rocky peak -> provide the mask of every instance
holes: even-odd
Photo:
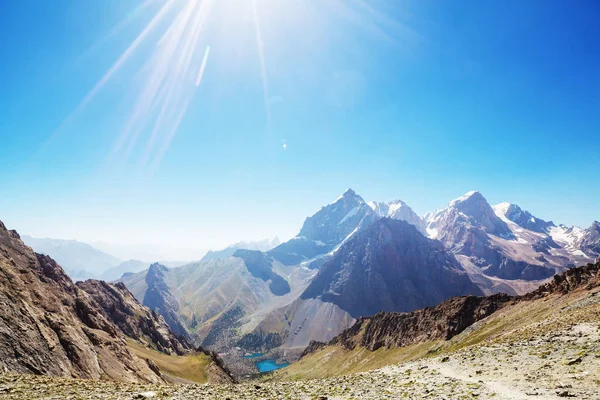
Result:
[[[471,191],[449,203],[447,208],[442,210],[438,211],[429,217],[428,232],[435,232],[435,234],[430,236],[443,238],[447,242],[458,242],[457,233],[459,230],[466,231],[480,230],[486,233],[509,239],[514,237],[508,225],[500,218],[496,214],[493,209],[481,193],[477,191]]]
[[[414,226],[404,221],[387,218],[382,218],[344,243],[336,252],[331,260],[324,264],[318,274],[301,296],[302,299],[319,298],[325,302],[334,303],[354,317],[369,315],[381,310],[390,311],[409,311],[423,306],[436,304],[454,295],[463,294],[481,294],[480,290],[473,284],[452,255],[445,252],[439,242],[431,241],[418,232]]]
[[[179,309],[179,304],[177,300],[172,294],[165,280],[169,268],[159,263],[153,263],[149,268],[145,279],[147,287],[143,301],[143,305],[155,311],[163,317],[173,332],[177,335],[188,339],[189,335],[177,312]]]
[[[159,280],[164,279],[165,274],[167,273],[168,269],[169,268],[164,265],[157,262],[151,264],[148,270],[148,272],[147,276],[150,276],[150,279],[155,280],[153,279]]]
[[[584,231],[580,242],[580,246],[582,251],[592,257],[595,258],[600,256],[600,222],[594,221],[591,226]]]
[[[163,317],[138,302],[123,283],[110,284],[103,281],[91,280],[76,283],[77,287],[89,294],[101,307],[103,313],[106,318],[112,320],[123,334],[143,344],[150,344],[159,351],[167,354],[178,355],[184,355],[192,352],[193,347],[185,338],[175,336],[169,328]]]
[[[306,219],[301,230],[298,235],[299,237],[324,243],[329,250],[334,246],[340,243],[359,226],[364,217],[368,214],[375,215],[371,209],[360,196],[355,193],[352,189],[349,189],[334,202],[322,208],[314,215]]]
[[[75,285],[52,258],[35,253],[21,241],[16,233],[9,231],[0,222],[0,316],[0,371],[54,375],[94,379],[112,379],[124,381],[153,382],[162,382],[161,376],[149,366],[147,362],[135,356],[128,348],[123,334],[110,319],[106,317],[97,302],[86,292]]]
[[[352,189],[348,187],[336,201],[342,200],[347,201],[364,202],[363,198],[359,195]]]
[[[406,203],[398,199],[388,203],[382,202],[369,202],[368,204],[379,217],[386,217],[405,221],[415,226],[419,232],[425,234],[425,221],[415,213]]]
[[[505,203],[501,203],[493,207],[493,208],[497,215],[502,216],[522,227],[529,230],[541,233],[547,233],[551,227],[555,226],[552,221],[545,221],[534,216],[531,213],[515,204]]]

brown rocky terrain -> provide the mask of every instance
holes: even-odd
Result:
[[[123,334],[137,341],[148,345],[163,353],[175,355],[186,355],[195,349],[183,336],[177,337],[172,333],[162,316],[156,312],[140,304],[123,283],[110,284],[103,281],[89,280],[81,282],[75,284],[90,295],[100,307],[105,317],[114,323]]]
[[[211,353],[197,355],[186,341],[176,337],[168,328],[163,318],[140,304],[123,285],[112,285],[97,281],[91,281],[75,284],[52,258],[37,254],[23,243],[16,231],[9,231],[0,221],[0,371],[31,374],[91,379],[109,379],[118,381],[155,383],[164,382],[167,378],[154,360],[161,354],[168,358],[159,360],[166,366],[179,363],[179,369],[187,373],[191,364],[194,368],[218,369],[220,378],[231,379]],[[195,374],[188,374],[191,379]]]

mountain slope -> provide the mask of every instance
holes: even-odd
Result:
[[[0,371],[74,377],[90,379],[108,379],[127,382],[149,382],[153,383],[179,381],[183,378],[201,382],[208,380],[231,382],[231,377],[215,354],[198,352],[184,339],[173,335],[162,317],[140,304],[122,284],[113,285],[102,281],[89,281],[74,283],[54,260],[45,255],[37,254],[23,243],[16,231],[9,231],[0,223]]]
[[[168,270],[164,265],[157,263],[153,263],[149,268],[145,278],[147,288],[142,301],[145,306],[155,311],[163,317],[173,332],[179,336],[188,337],[188,333],[178,314],[179,304],[176,298],[172,295],[168,286],[165,280],[165,276]]]
[[[439,305],[407,313],[381,313],[363,318],[326,344],[313,342],[306,350],[300,361],[277,373],[277,379],[294,379],[319,378],[354,372],[360,372],[407,360],[422,359],[424,364],[439,365],[430,358],[439,355],[443,363],[458,358],[463,350],[470,355],[459,369],[472,365],[483,371],[482,365],[490,363],[499,367],[498,358],[505,349],[509,350],[506,357],[517,357],[520,351],[534,356],[532,361],[540,363],[533,370],[545,370],[541,365],[549,355],[569,360],[564,353],[582,353],[582,343],[574,343],[573,336],[588,342],[587,351],[591,351],[585,330],[565,335],[565,330],[573,330],[578,325],[589,332],[587,324],[592,323],[592,332],[600,312],[600,262],[571,269],[553,279],[530,294],[515,297],[499,294],[487,297],[461,297],[448,299]],[[486,356],[474,364],[473,351],[479,344],[490,347]],[[529,349],[517,350],[523,343],[531,345]],[[510,343],[506,348],[499,347],[498,343]],[[558,368],[563,363],[553,362],[554,368]],[[512,368],[512,360],[506,359],[507,364]],[[544,348],[536,349],[542,343]]]
[[[0,222],[0,316],[0,368],[13,372],[70,376],[86,378],[108,378],[117,380],[157,382],[163,380],[148,364],[131,353],[125,344],[123,336],[113,323],[104,316],[100,308],[91,296],[74,284],[55,261],[48,256],[37,254],[23,244],[16,232],[8,231]]]
[[[112,284],[96,280],[89,280],[75,283],[77,287],[88,293],[100,307],[105,318],[114,322],[118,329],[126,336],[157,350],[162,353],[182,356],[190,353],[195,348],[183,337],[176,337],[162,316],[147,307],[142,306],[122,283]]]
[[[315,272],[304,268],[290,268],[283,265],[264,252],[241,250],[237,257],[198,262],[177,268],[164,269],[161,277],[162,294],[167,292],[174,298],[178,305],[173,309],[179,317],[179,322],[190,334],[194,342],[212,350],[225,351],[235,345],[240,335],[250,332],[266,314],[276,308],[285,306],[297,298],[304,289]],[[120,279],[139,301],[153,295],[149,291],[148,278],[149,270],[135,274],[127,275]]]
[[[437,304],[449,297],[462,294],[481,294],[480,290],[472,283],[453,256],[445,252],[441,245],[424,237],[415,227],[403,221],[383,218],[364,231],[359,233],[343,245],[330,262],[323,266],[301,297],[306,299],[319,297],[322,301],[334,303],[351,314],[354,318],[382,311],[408,311],[422,307]]]
[[[106,281],[112,281],[120,278],[123,274],[128,273],[136,273],[148,268],[150,264],[139,260],[129,260],[109,269],[102,273],[101,278]]]
[[[404,221],[382,218],[344,242],[340,247],[322,267],[299,298],[288,306],[273,311],[259,324],[256,331],[277,333],[285,337],[285,348],[301,348],[308,345],[311,340],[329,340],[353,324],[356,318],[382,311],[410,311],[421,307],[434,305],[452,296],[470,294],[481,294],[480,288],[474,285],[452,254],[446,252],[440,243],[426,238],[412,225]]]

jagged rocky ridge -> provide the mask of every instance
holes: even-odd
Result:
[[[101,308],[87,292],[75,285],[56,262],[48,256],[37,254],[24,245],[16,231],[9,231],[0,222],[0,316],[0,369],[16,372],[87,378],[108,378],[116,380],[158,382],[163,379],[148,364],[131,353],[127,347],[124,335],[104,314]]]
[[[28,373],[91,379],[108,379],[131,382],[164,382],[166,378],[152,360],[136,356],[129,348],[127,340],[133,340],[146,347],[171,355],[191,354],[202,349],[195,350],[182,338],[177,337],[170,331],[162,317],[140,304],[122,284],[114,285],[99,281],[88,281],[75,284],[52,258],[34,252],[22,242],[16,231],[8,231],[0,221],[0,317],[0,371],[7,372]],[[204,352],[212,358],[211,368],[219,370],[214,372],[231,381],[220,359],[210,352]]]
[[[374,351],[382,347],[390,348],[407,346],[416,343],[434,340],[448,340],[457,335],[476,322],[483,319],[509,304],[524,301],[528,301],[555,294],[566,294],[581,288],[588,290],[600,286],[600,260],[594,264],[573,268],[559,275],[555,275],[552,280],[531,293],[521,296],[510,296],[503,293],[485,297],[469,296],[451,298],[434,307],[429,307],[408,313],[390,313],[382,312],[370,317],[362,317],[351,327],[347,329],[327,343],[312,341],[302,354],[303,357],[328,345],[339,345],[350,351],[358,346]]]
[[[82,282],[76,282],[77,286],[87,292],[101,308],[103,315],[114,323],[123,334],[140,342],[145,343],[163,353],[175,355],[185,355],[193,351],[194,347],[182,336],[176,337],[172,332],[162,316],[155,311],[141,305],[129,291],[123,283],[110,284],[103,281],[89,280]]]
[[[161,315],[174,333],[187,339],[189,338],[188,332],[181,320],[178,314],[179,307],[179,303],[176,298],[172,295],[168,286],[165,280],[165,274],[169,268],[159,263],[154,263],[149,268],[145,278],[147,287],[143,300],[143,305],[155,311]]]

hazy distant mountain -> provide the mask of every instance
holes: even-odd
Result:
[[[112,281],[117,279],[121,277],[125,273],[136,273],[144,270],[145,269],[149,268],[150,264],[139,260],[128,260],[114,267],[109,269],[102,274],[101,278],[106,281]]]
[[[97,249],[88,244],[73,240],[66,240],[46,238],[34,238],[23,234],[22,239],[28,246],[33,248],[36,252],[48,255],[54,259],[62,266],[69,276],[76,280],[82,280],[94,277],[98,277],[108,270],[120,264],[121,260],[111,255]]]
[[[106,271],[101,275],[101,279],[108,281],[113,281],[121,278],[124,274],[128,273],[130,274],[139,272],[149,268],[151,263],[138,260],[128,260]],[[159,261],[157,262],[169,268],[175,268],[183,265],[188,264],[188,262],[182,261]]]
[[[273,238],[268,238],[256,241],[243,241],[235,243],[222,250],[208,251],[200,261],[207,261],[215,259],[231,257],[237,250],[241,249],[250,250],[267,251],[279,245],[280,241],[277,236]]]
[[[159,260],[174,260],[183,261],[182,265],[194,261],[201,259],[206,252],[206,248],[199,244],[199,248],[192,248],[171,246],[160,244],[147,244],[111,243],[98,241],[89,243],[94,247],[123,260],[140,260],[150,264]]]

